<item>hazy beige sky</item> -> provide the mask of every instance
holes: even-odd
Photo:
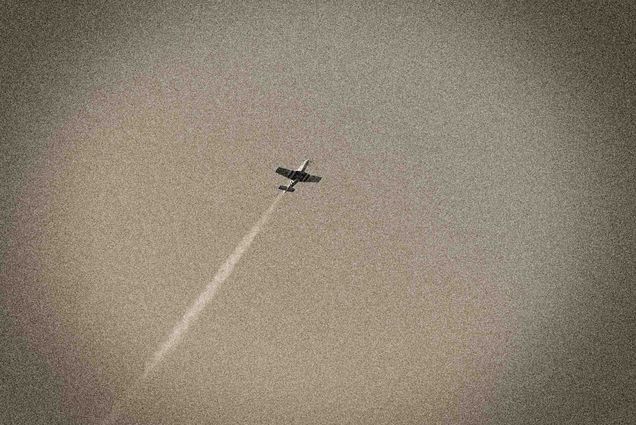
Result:
[[[513,5],[490,2],[266,2],[145,5],[133,2],[98,4],[8,2],[0,20],[1,179],[0,422],[15,424],[97,424],[121,403],[120,424],[284,423],[419,424],[631,423],[634,419],[634,255],[635,75],[634,6],[629,2],[535,2]],[[274,199],[284,179],[272,172],[277,166],[296,167],[306,158],[314,160],[309,171],[324,177],[318,185],[302,185],[282,199],[269,222],[182,341],[144,384],[124,400],[144,366],[239,242]]]

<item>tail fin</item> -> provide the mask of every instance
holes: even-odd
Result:
[[[280,190],[282,190],[288,192],[293,192],[296,190],[293,188],[282,185],[277,188]]]

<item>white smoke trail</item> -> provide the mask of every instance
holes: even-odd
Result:
[[[213,279],[186,312],[180,321],[174,328],[169,336],[146,364],[144,372],[140,379],[143,380],[160,364],[163,359],[180,341],[191,325],[198,317],[209,301],[213,299],[219,286],[230,276],[239,260],[248,249],[255,238],[269,219],[282,196],[286,192],[282,192],[275,199],[272,204],[253,227],[246,236],[242,239],[233,252],[219,269]]]
[[[146,363],[143,373],[129,391],[128,396],[124,398],[124,402],[137,388],[157,367],[162,362],[166,355],[176,348],[189,328],[197,319],[199,315],[207,305],[214,297],[218,288],[231,274],[244,253],[248,250],[255,238],[270,218],[278,202],[283,196],[285,192],[281,192],[274,200],[270,206],[251,229],[248,233],[239,243],[235,249],[225,262],[219,269],[212,280],[200,294],[173,329],[169,335],[159,348]],[[116,422],[119,413],[114,405],[109,416],[104,420],[103,424],[110,424]]]

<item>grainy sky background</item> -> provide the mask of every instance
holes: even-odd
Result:
[[[93,424],[105,417],[141,374],[145,363],[237,244],[272,201],[283,179],[272,173],[277,166],[297,167],[305,157],[316,161],[310,170],[324,179],[284,197],[272,219],[181,344],[122,408],[121,424],[282,423],[418,424],[427,423],[513,424],[540,423],[622,424],[635,421],[634,298],[635,31],[636,13],[633,2],[247,2],[243,3],[33,2],[4,2],[0,24],[1,176],[0,423],[15,424]]]

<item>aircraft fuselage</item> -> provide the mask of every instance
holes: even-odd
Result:
[[[292,192],[294,191],[293,187],[300,182],[316,182],[320,181],[321,177],[311,175],[305,171],[311,160],[305,160],[300,167],[296,170],[290,170],[280,167],[276,171],[277,173],[282,175],[290,179],[288,186],[279,186],[279,189],[282,190]]]

